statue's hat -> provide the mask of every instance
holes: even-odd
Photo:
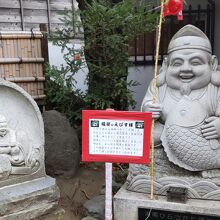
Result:
[[[211,54],[212,52],[212,48],[209,40],[207,36],[198,28],[192,25],[186,25],[177,32],[172,38],[168,47],[168,54],[174,51],[184,49],[198,49],[203,50]]]

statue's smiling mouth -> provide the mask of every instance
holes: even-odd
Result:
[[[181,80],[182,81],[186,82],[190,82],[192,79],[193,81],[194,75],[193,73],[181,73],[180,72],[179,77]]]

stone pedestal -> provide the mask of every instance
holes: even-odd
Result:
[[[44,177],[25,182],[0,188],[0,220],[26,220],[33,219],[40,216],[48,213],[56,209],[58,205],[59,191],[54,179],[48,176]]]
[[[114,220],[138,220],[138,208],[141,207],[151,209],[157,209],[178,212],[190,213],[200,215],[204,215],[216,217],[220,217],[220,201],[205,200],[195,199],[189,199],[186,204],[181,203],[167,202],[166,196],[157,196],[155,200],[150,200],[150,195],[141,193],[131,192],[126,190],[124,185],[118,192],[114,197]]]

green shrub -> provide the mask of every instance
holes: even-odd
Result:
[[[129,42],[136,36],[148,31],[152,31],[155,27],[156,19],[158,15],[155,13],[145,13],[145,5],[140,4],[138,5],[131,0],[124,0],[117,4],[112,4],[104,0],[93,0],[86,4],[85,10],[79,12],[73,11],[65,11],[64,29],[57,31],[56,35],[52,37],[54,44],[60,46],[69,52],[63,57],[67,63],[67,67],[60,70],[53,67],[48,68],[47,75],[51,79],[46,86],[49,102],[59,109],[69,117],[73,124],[80,118],[78,114],[82,108],[91,109],[101,109],[112,108],[116,110],[127,110],[129,106],[134,107],[135,103],[132,97],[131,87],[139,85],[134,81],[127,82],[128,68],[131,64],[129,61],[128,46]],[[84,53],[69,46],[70,39],[77,37],[76,28],[81,24],[77,17],[77,13],[80,13],[84,30],[85,45],[84,50],[86,62],[89,70],[87,81],[88,87],[88,91],[84,94],[78,90],[73,92],[71,89],[74,85],[74,74],[80,69],[84,67],[84,62],[82,59],[78,64],[73,58],[78,52],[82,57]],[[79,97],[81,106],[77,105],[75,101],[69,101],[73,97]],[[76,105],[78,109],[70,107],[70,103],[74,106]],[[69,70],[72,74],[67,74]]]

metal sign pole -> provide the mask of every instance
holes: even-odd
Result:
[[[105,195],[105,220],[112,220],[112,163],[105,163],[105,182],[106,186]]]

